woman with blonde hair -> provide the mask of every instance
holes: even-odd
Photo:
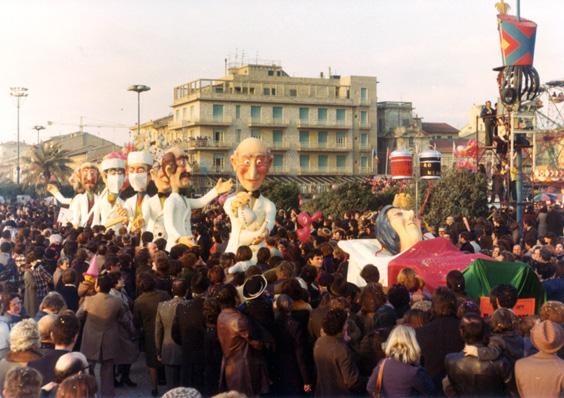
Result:
[[[433,395],[435,391],[433,382],[424,368],[419,365],[421,355],[421,351],[415,335],[415,330],[411,327],[403,325],[399,325],[392,330],[385,345],[385,350],[386,358],[381,361],[374,369],[369,379],[367,386],[367,390],[373,397],[418,396],[428,396]]]

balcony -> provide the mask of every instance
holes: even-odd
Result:
[[[282,118],[275,119],[259,118],[253,118],[248,122],[249,127],[268,127],[272,128],[279,127],[283,128],[288,127],[289,123],[288,119]]]
[[[311,129],[334,130],[345,130],[351,127],[344,121],[336,121],[338,122],[330,121],[315,121],[297,120],[297,127],[300,129]]]
[[[179,145],[188,149],[189,150],[207,150],[222,149],[227,150],[231,149],[234,143],[224,141],[224,140],[217,141],[211,139],[207,137],[190,137],[186,138],[181,138],[177,140]]]
[[[232,124],[234,118],[226,116],[221,117],[215,117],[203,119],[188,121],[190,120],[175,121],[170,123],[169,128],[171,130],[184,128],[188,127],[199,126],[228,126]]]
[[[281,140],[283,141],[279,141],[265,142],[266,145],[270,147],[272,151],[279,151],[288,150],[289,148],[289,144],[286,139]]]
[[[345,142],[335,143],[316,143],[318,142],[312,143],[298,143],[298,150],[303,151],[339,152],[348,152],[352,150],[352,146],[350,142],[346,141]]]

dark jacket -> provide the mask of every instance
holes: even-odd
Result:
[[[147,366],[153,368],[158,367],[159,363],[157,359],[157,350],[155,342],[155,331],[157,310],[159,302],[168,300],[170,297],[165,291],[155,290],[150,292],[145,292],[138,296],[134,303],[133,313],[135,326],[143,331],[142,335],[144,339],[144,346]]]
[[[450,353],[461,351],[464,346],[459,330],[459,320],[455,317],[438,317],[420,328],[416,329],[416,336],[422,352],[422,361],[425,368],[435,383],[435,388],[440,391],[442,384],[442,380],[445,375],[445,356]]]
[[[276,366],[276,373],[275,382],[276,394],[285,395],[300,395],[303,391],[304,384],[312,384],[312,378],[309,370],[312,364],[311,352],[309,349],[309,341],[306,330],[303,325],[290,315],[284,314],[280,314],[276,320],[275,325],[276,358],[275,362]]]
[[[28,363],[27,367],[28,366],[37,370],[42,375],[43,379],[42,384],[44,385],[56,380],[55,379],[55,372],[54,374],[55,366],[57,361],[60,357],[69,352],[66,350],[52,349],[47,352],[43,357],[34,361]]]
[[[251,332],[249,322],[246,316],[234,308],[226,308],[221,311],[217,321],[217,334],[223,353],[223,357],[220,380],[222,389],[235,390],[249,396],[253,396],[267,393],[269,389],[269,380],[266,361],[262,352],[262,344],[251,338]]]
[[[364,384],[352,355],[351,351],[341,338],[336,336],[323,336],[317,339],[314,349],[314,358],[317,371],[317,379],[315,391],[315,396],[321,397],[354,395],[362,391]]]
[[[506,394],[506,383],[510,381],[511,368],[509,363],[506,358],[502,357],[494,361],[482,361],[478,358],[471,356],[465,356],[462,352],[448,354],[445,359],[445,364],[448,380],[445,391],[449,396],[449,391],[453,392],[456,396],[466,396],[470,397],[481,396],[501,396]]]
[[[386,358],[383,373],[381,394],[385,397],[400,397],[423,396],[430,396],[434,394],[435,390],[434,384],[428,373],[420,366],[407,364],[392,358]],[[376,383],[379,371],[383,361],[381,361],[379,365],[375,367],[368,381],[366,388],[369,394],[376,397]]]
[[[203,313],[203,298],[196,298],[180,304],[176,308],[176,315],[172,327],[172,339],[181,347],[182,363],[182,381],[183,385],[189,385],[201,391],[204,382],[205,352],[205,347],[204,343],[205,339],[206,325]]]
[[[78,310],[79,304],[79,298],[76,286],[72,285],[64,285],[61,283],[57,290],[63,297],[68,308],[69,309],[75,312]]]

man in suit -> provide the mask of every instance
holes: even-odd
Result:
[[[185,297],[187,290],[186,282],[182,279],[175,279],[172,284],[171,292],[173,296],[172,300],[165,301],[158,304],[155,325],[155,343],[158,357],[160,361],[165,367],[167,386],[168,390],[180,386],[180,367],[182,363],[182,354],[180,345],[175,342],[172,333],[173,325],[177,311],[177,307],[185,305],[186,301]]]
[[[182,385],[191,386],[202,392],[204,384],[205,352],[205,338],[206,324],[203,312],[204,296],[208,285],[208,281],[202,273],[196,273],[191,281],[192,299],[177,306],[172,329],[172,336],[174,340],[181,348],[182,381]]]
[[[344,326],[347,319],[347,315],[345,311],[341,309],[332,309],[326,314],[322,324],[324,335],[316,340],[314,351],[314,358],[317,371],[317,381],[315,395],[320,397],[327,396],[344,396],[360,394],[367,381],[361,377],[357,366],[353,358],[352,352],[343,339],[342,335]],[[308,392],[306,386],[304,386],[304,391]]]
[[[169,251],[175,245],[181,243],[190,247],[196,244],[193,237],[191,227],[191,217],[192,209],[202,208],[218,196],[231,190],[232,186],[232,180],[223,181],[220,177],[215,187],[202,197],[197,199],[186,198],[179,193],[181,189],[189,187],[191,175],[191,168],[188,162],[188,158],[186,153],[176,148],[174,148],[164,155],[162,165],[169,180],[172,192],[170,196],[165,200],[164,207],[164,222],[167,235],[167,250]]]
[[[108,274],[99,276],[96,285],[96,295],[86,297],[81,307],[77,312],[77,316],[84,324],[81,347],[81,351],[93,365],[97,362],[101,364],[101,397],[114,397],[114,377],[113,373],[114,359],[120,349],[119,340],[119,323],[125,320],[121,300],[109,294],[114,282]]]
[[[127,162],[128,178],[129,183],[135,191],[135,195],[129,198],[125,201],[130,217],[129,230],[132,232],[144,232],[146,229],[146,221],[148,218],[148,208],[145,204],[149,199],[146,194],[148,184],[150,180],[149,171],[153,163],[153,159],[150,153],[142,151],[133,151],[128,154]]]
[[[258,138],[247,138],[239,144],[231,158],[231,163],[241,187],[241,191],[235,195],[230,197],[225,201],[224,209],[231,222],[231,232],[226,252],[236,253],[237,249],[243,245],[250,246],[255,256],[259,248],[265,246],[265,241],[275,224],[276,210],[274,203],[262,195],[259,190],[269,170],[272,160],[272,156],[269,149]]]

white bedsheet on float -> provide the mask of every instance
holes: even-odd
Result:
[[[383,249],[381,243],[376,239],[359,239],[355,240],[344,240],[338,242],[338,246],[349,255],[349,261],[347,277],[347,281],[353,283],[359,287],[364,287],[366,283],[360,274],[365,265],[372,264],[378,268],[380,275],[380,283],[384,286],[388,286],[388,263],[393,259],[399,255],[391,255],[387,250]]]

